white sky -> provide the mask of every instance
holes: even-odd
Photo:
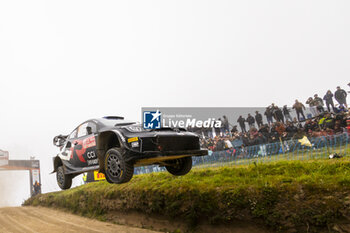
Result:
[[[292,104],[295,98],[305,101],[307,97],[317,93],[323,96],[327,89],[334,91],[337,84],[346,89],[350,74],[350,1],[304,1],[264,1],[260,0],[236,1],[203,0],[151,1],[13,1],[0,0],[0,149],[9,150],[12,159],[27,158],[32,154],[41,159],[43,187],[45,192],[57,189],[55,177],[47,175],[52,168],[51,159],[58,151],[52,144],[52,139],[55,135],[68,133],[85,119],[107,115],[123,115],[131,119],[140,120],[141,106],[220,106],[224,107],[265,106],[273,102],[279,105]]]

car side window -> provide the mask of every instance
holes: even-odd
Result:
[[[78,129],[77,137],[79,138],[87,135],[87,129],[88,123],[83,123],[85,124],[80,125]]]
[[[87,128],[87,133],[88,135],[92,134],[97,133],[97,127],[95,123],[91,122],[89,122]]]
[[[69,139],[73,139],[76,138],[77,130],[75,130],[69,135]]]

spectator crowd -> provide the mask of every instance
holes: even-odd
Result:
[[[230,124],[227,116],[223,116],[221,128],[208,129],[202,128],[191,129],[203,136],[201,140],[202,146],[212,151],[217,151],[244,146],[249,146],[288,140],[293,139],[300,139],[305,136],[310,137],[328,136],[339,134],[346,132],[350,129],[347,125],[347,119],[350,119],[350,115],[346,99],[347,97],[347,92],[338,86],[334,94],[329,89],[322,99],[316,93],[313,97],[309,97],[304,104],[296,99],[294,104],[290,109],[286,104],[282,107],[272,104],[265,109],[264,112],[254,111],[254,116],[251,112],[245,117],[241,115],[236,121],[237,125]],[[307,114],[305,105],[309,107],[311,113]],[[294,113],[297,117],[292,117]]]

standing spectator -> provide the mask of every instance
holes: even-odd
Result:
[[[332,107],[333,112],[335,112],[335,111],[333,99],[333,94],[329,89],[323,99],[324,100],[325,100],[328,111],[329,112],[331,112],[330,107],[331,105]]]
[[[284,105],[283,109],[283,113],[286,120],[287,121],[288,119],[291,123],[292,122],[292,118],[290,114],[290,111],[287,107],[287,105]]]
[[[341,107],[342,106],[346,106],[344,107],[348,108],[346,101],[347,94],[345,90],[341,89],[339,85],[337,88],[337,89],[334,94],[335,98]]]
[[[229,122],[226,116],[224,114],[223,119],[223,127],[225,135],[227,133],[229,133]]]
[[[240,116],[237,121],[239,123],[242,133],[246,133],[247,132],[245,126],[245,120],[240,114]]]
[[[259,129],[263,124],[263,121],[262,116],[258,111],[254,112],[256,113],[255,118],[256,122],[258,126]]]
[[[270,106],[270,110],[272,115],[276,122],[277,120],[278,122],[278,120],[275,113],[276,109],[275,105],[274,104],[273,102]]]
[[[317,94],[314,95],[314,99],[313,103],[314,101],[314,106],[316,106],[318,113],[320,113],[324,112],[324,107],[323,109],[324,104],[323,101],[320,97],[319,98]]]
[[[309,97],[306,102],[307,105],[308,103],[311,112],[313,116],[317,116],[318,114],[316,107],[314,104],[315,103],[312,97]]]
[[[267,107],[265,112],[264,115],[266,116],[268,124],[271,125],[269,124],[273,123],[273,114],[270,108],[271,107]]]
[[[246,120],[248,122],[249,128],[250,129],[254,127],[255,127],[255,121],[254,117],[249,114],[248,115],[248,116]]]
[[[299,123],[300,121],[300,116],[298,115],[302,115],[302,116],[304,120],[306,119],[304,114],[303,110],[305,110],[305,106],[300,102],[297,100],[295,100],[295,104],[293,105],[293,109],[297,110],[296,111],[297,116]]]
[[[276,118],[278,122],[283,122],[284,124],[284,117],[281,109],[277,106],[275,106],[275,112],[274,110]]]
[[[36,180],[33,186],[34,186],[34,192],[33,196],[40,194],[41,188],[41,184],[37,181]]]

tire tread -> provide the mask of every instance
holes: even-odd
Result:
[[[178,176],[182,176],[187,174],[192,168],[192,157],[183,157],[185,158],[181,158],[182,162],[183,162],[183,166],[179,169],[177,169],[172,166],[165,166],[168,172],[172,174],[173,175]]]
[[[122,179],[118,181],[113,181],[108,175],[105,167],[105,174],[106,180],[110,183],[115,183],[119,184],[128,182],[132,179],[134,172],[134,165],[130,162],[126,162],[127,156],[126,158],[126,154],[124,150],[120,148],[112,148],[108,150],[106,154],[118,152],[122,158],[124,164],[124,168],[126,168],[122,171],[125,173],[122,178]],[[106,163],[107,157],[106,155],[105,159],[104,164]]]

